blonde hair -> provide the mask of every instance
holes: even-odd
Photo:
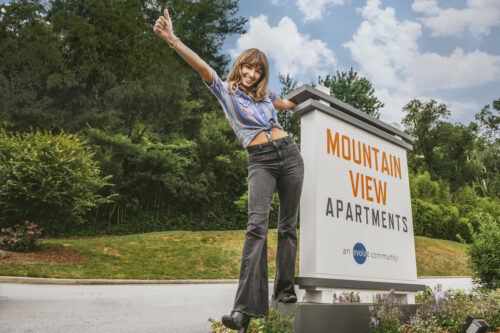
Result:
[[[240,87],[242,75],[241,70],[244,64],[261,67],[262,73],[258,81],[253,87],[252,91],[245,91],[250,97],[256,101],[260,101],[267,97],[269,94],[267,87],[269,79],[269,64],[266,55],[258,49],[252,48],[244,51],[237,59],[234,64],[232,69],[227,78],[229,93],[233,94],[233,86],[241,90]]]

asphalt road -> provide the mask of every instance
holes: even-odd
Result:
[[[30,332],[37,333],[75,333],[82,332],[89,333],[108,332],[171,332],[206,333],[211,331],[208,318],[219,319],[231,310],[237,286],[235,283],[221,284],[178,284],[156,285],[47,285],[2,283],[0,287],[0,333]]]
[[[152,284],[80,285],[0,283],[0,333],[55,333],[62,332],[67,333],[132,332],[147,333],[151,332],[194,333],[211,333],[209,318],[219,319],[231,310],[237,286],[235,283],[195,284]],[[451,288],[468,290],[472,288],[471,278],[463,277],[421,278],[418,283],[425,284],[438,291],[443,291]],[[331,291],[323,293],[323,302],[331,302]],[[366,302],[370,302],[371,294],[367,293],[361,297]],[[303,298],[303,290],[297,290],[299,299]],[[270,293],[273,288],[270,283]]]

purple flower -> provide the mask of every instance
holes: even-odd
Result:
[[[2,227],[1,232],[5,232],[5,230],[7,229],[3,228]]]

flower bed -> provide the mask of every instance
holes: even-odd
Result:
[[[12,251],[23,252],[27,252],[35,250],[40,247],[40,240],[42,233],[43,229],[39,228],[36,224],[25,220],[23,224],[17,224],[13,227],[5,228],[1,228],[0,231],[1,238],[0,239],[0,247],[6,250]]]
[[[370,308],[371,318],[370,326],[374,332],[399,333],[449,333],[460,332],[468,315],[472,314],[480,316],[489,324],[491,332],[496,332],[496,327],[500,325],[500,291],[477,290],[469,294],[459,290],[451,290],[447,291],[442,294],[432,292],[429,288],[427,291],[417,296],[417,302],[419,306],[414,316],[412,316],[409,323],[402,322],[402,316],[400,308],[400,303],[395,298],[393,289],[389,294],[377,295],[376,304]]]

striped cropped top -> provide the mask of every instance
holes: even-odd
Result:
[[[277,113],[273,104],[276,99],[276,94],[271,92],[268,96],[258,103],[238,89],[234,88],[234,93],[230,94],[228,90],[228,83],[222,81],[213,69],[213,77],[211,85],[209,85],[204,81],[207,86],[217,98],[225,112],[226,117],[229,121],[236,135],[245,148],[246,148],[256,135],[262,131],[266,131],[267,136],[270,140],[272,127],[283,129],[279,123],[277,117]]]

